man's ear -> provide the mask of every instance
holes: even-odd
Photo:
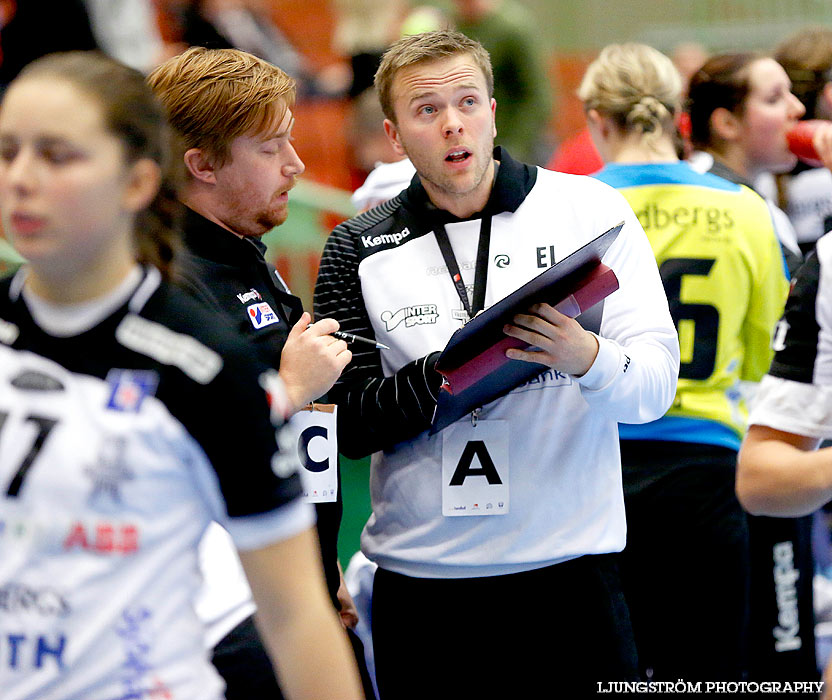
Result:
[[[492,138],[496,138],[497,134],[496,121],[496,110],[497,104],[496,99],[492,97],[490,101],[490,105],[492,116]]]
[[[710,125],[712,133],[721,139],[728,141],[734,141],[739,138],[741,131],[741,126],[740,121],[736,115],[726,108],[718,107],[712,113],[710,119]]]
[[[214,161],[203,149],[197,148],[191,148],[186,151],[183,157],[187,170],[191,176],[197,181],[207,184],[216,184],[216,179]]]
[[[390,119],[385,119],[383,123],[385,133],[387,136],[395,153],[401,156],[408,156],[401,142],[397,126]]]

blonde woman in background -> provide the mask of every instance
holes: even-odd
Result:
[[[679,335],[682,359],[675,401],[664,417],[643,425],[619,424],[629,538],[620,565],[643,673],[650,679],[741,679],[744,672],[744,644],[747,630],[748,534],[745,515],[734,493],[735,461],[745,427],[746,408],[739,389],[740,381],[759,381],[770,361],[770,339],[788,288],[781,255],[765,201],[746,188],[713,175],[699,173],[677,158],[675,122],[680,110],[682,80],[670,59],[648,45],[609,45],[589,67],[579,89],[592,137],[606,165],[595,177],[619,189],[635,210],[653,248]]]

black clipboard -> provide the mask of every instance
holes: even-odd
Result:
[[[479,314],[451,336],[437,363],[437,367],[455,367],[485,351],[506,337],[501,329],[518,313],[522,313],[535,303],[556,303],[569,294],[574,283],[598,264],[624,225],[622,221],[547,269],[515,291]],[[429,434],[434,434],[473,410],[505,394],[535,377],[547,369],[544,365],[509,359],[483,380],[456,394],[441,390]],[[576,318],[580,323],[586,313]]]

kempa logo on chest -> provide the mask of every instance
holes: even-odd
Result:
[[[244,304],[250,301],[262,301],[262,296],[256,289],[252,288],[248,292],[242,293],[238,293],[236,296],[239,301]]]
[[[375,247],[380,245],[393,244],[398,246],[401,242],[403,240],[411,235],[409,228],[405,227],[402,231],[389,234],[383,234],[375,236],[365,235],[361,235],[361,241],[364,247],[367,248]]]

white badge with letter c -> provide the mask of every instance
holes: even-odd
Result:
[[[301,467],[304,500],[309,503],[335,502],[337,498],[338,478],[338,453],[336,432],[337,414],[337,406],[329,404],[313,404],[297,412],[289,421],[289,427],[297,437],[296,443]]]

